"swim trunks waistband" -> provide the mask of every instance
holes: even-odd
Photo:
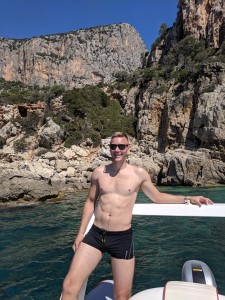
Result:
[[[100,234],[104,232],[105,233],[107,233],[107,235],[121,235],[125,234],[132,233],[132,227],[128,228],[130,229],[119,231],[109,231],[103,228],[101,228],[97,227],[94,223],[92,226],[92,228],[95,230],[99,233],[100,233]]]

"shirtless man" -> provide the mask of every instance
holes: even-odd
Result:
[[[160,192],[153,184],[147,171],[140,167],[129,165],[126,161],[126,156],[130,147],[127,135],[118,131],[111,137],[110,146],[110,150],[112,158],[112,163],[106,166],[97,167],[92,174],[91,183],[88,195],[84,205],[80,227],[79,231],[73,246],[75,252],[69,271],[63,283],[62,300],[78,300],[79,293],[84,283],[96,267],[102,258],[105,251],[111,255],[111,260],[114,283],[114,294],[115,300],[128,300],[131,296],[132,284],[134,271],[135,259],[134,259],[131,224],[133,207],[140,189],[154,202],[159,203],[184,203],[187,198],[191,203],[201,206],[201,204],[213,204],[211,200],[202,196],[186,196],[172,195]],[[95,218],[94,223],[88,234],[84,237],[87,226],[94,212],[95,205],[98,198],[98,204],[95,211]]]

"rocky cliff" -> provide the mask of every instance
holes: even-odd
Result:
[[[225,93],[225,63],[209,63],[202,67],[202,74],[195,82],[189,82],[179,83],[173,80],[151,80],[146,88],[140,90],[140,86],[132,88],[127,95],[124,95],[125,108],[125,112],[133,111],[137,116],[137,136],[139,143],[140,151],[146,154],[158,165],[158,169],[153,172],[156,176],[155,181],[161,184],[203,185],[212,184],[225,184],[225,109],[224,105]]]
[[[167,30],[158,40],[154,46],[153,50],[149,56],[148,61],[148,66],[161,60],[162,60],[163,56],[176,44],[184,38],[191,35],[197,39],[204,41],[204,42],[207,47],[218,48],[220,47],[224,40],[225,32],[225,5],[224,0],[178,0],[178,10],[177,17],[172,27]]]
[[[209,0],[205,1],[201,0],[179,0],[179,15],[177,21],[177,27],[181,29],[178,32],[178,36],[183,37],[188,35],[192,35],[199,39],[203,39],[208,47],[219,48],[224,40],[225,30],[225,4],[223,0]]]
[[[67,88],[80,87],[89,84],[107,83],[111,81],[114,73],[121,71],[131,72],[142,66],[142,61],[146,48],[138,32],[131,25],[124,23],[80,30],[63,34],[58,34],[35,37],[31,39],[10,39],[0,38],[0,77],[10,81],[19,81],[31,85],[37,84],[42,85],[64,84]]]
[[[225,37],[224,26],[224,1],[197,0],[179,1],[179,11],[173,27],[165,32],[148,58],[147,68],[141,69],[140,59],[145,48],[141,39],[130,25],[124,24],[109,26],[108,32],[102,27],[67,34],[41,37],[25,41],[1,40],[2,54],[2,73],[6,79],[20,80],[33,84],[50,85],[55,82],[65,84],[67,88],[87,84],[106,83],[111,81],[112,72],[123,71],[130,72],[138,67],[129,80],[123,78],[122,85],[111,84],[102,86],[102,91],[121,104],[121,110],[124,115],[133,115],[136,119],[136,136],[131,139],[132,146],[128,159],[129,163],[143,166],[150,173],[154,184],[166,184],[200,186],[225,184],[225,47],[222,43]],[[3,203],[34,201],[42,201],[59,196],[61,191],[88,188],[90,175],[94,168],[100,164],[107,164],[110,159],[108,146],[109,140],[103,138],[99,147],[94,147],[90,138],[85,143],[67,148],[64,144],[67,132],[45,112],[52,109],[53,116],[63,116],[68,125],[72,121],[68,116],[61,96],[52,98],[48,104],[42,99],[36,103],[2,104],[0,108],[0,154],[1,158],[0,179],[1,184],[0,198]],[[36,131],[28,136],[26,131],[17,121],[22,119],[25,125],[29,112],[35,112],[40,118],[42,122],[37,122]],[[15,151],[15,143],[26,140],[27,151]],[[75,56],[75,49],[79,48],[79,55]]]

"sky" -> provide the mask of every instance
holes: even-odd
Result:
[[[167,27],[171,27],[176,20],[178,0],[0,0],[0,37],[11,38],[30,38],[48,34],[65,33],[71,31],[93,27],[125,22],[131,24],[139,33],[145,43],[147,48],[150,49],[152,44],[159,35],[160,24],[166,23]]]

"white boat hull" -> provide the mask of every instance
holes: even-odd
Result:
[[[113,281],[111,280],[106,280],[101,282],[84,298],[80,298],[80,299],[91,300],[114,300],[113,291]],[[154,300],[163,300],[164,287],[156,287],[158,288],[153,288],[145,290],[142,291],[134,295],[129,299],[131,300],[145,300],[149,299]],[[199,297],[202,295],[197,295],[196,294],[196,299],[201,300],[201,299],[208,300],[208,299],[217,300],[225,300],[225,296],[221,295],[218,295],[218,299],[217,299],[216,292],[215,293],[215,298],[206,298],[205,294],[201,296],[204,298]],[[173,300],[182,299],[195,300],[192,295],[188,295],[187,293],[186,298],[181,297],[175,298],[173,295],[172,298]],[[210,297],[207,287],[211,287],[210,286],[206,286],[206,292],[204,293]],[[191,283],[190,286],[192,285]]]
[[[163,287],[157,287],[159,288],[154,288],[145,290],[138,293],[134,295],[129,299],[132,300],[141,300],[145,299],[145,300],[149,299],[154,300],[162,300],[163,294]]]
[[[163,292],[164,288],[162,287],[157,287],[159,288],[154,288],[145,290],[134,295],[129,299],[132,300],[145,300],[149,299],[154,300],[162,300],[163,298]],[[219,299],[220,300],[225,300],[225,296],[222,295],[218,295]],[[191,300],[192,300],[192,298],[188,298]],[[175,298],[174,300],[176,300]]]

